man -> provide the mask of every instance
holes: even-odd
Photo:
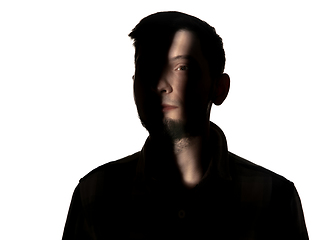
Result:
[[[224,73],[225,58],[222,41],[211,26],[195,17],[177,12],[162,12],[145,17],[133,30],[129,36],[134,40],[135,54],[134,97],[141,122],[150,134],[141,151],[120,160],[108,163],[94,170],[81,179],[75,190],[70,207],[64,232],[63,239],[245,239],[308,239],[303,213],[299,197],[293,183],[274,173],[228,152],[226,140],[222,131],[209,120],[211,105],[221,105],[228,93],[230,81],[229,76]]]

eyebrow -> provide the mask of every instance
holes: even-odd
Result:
[[[193,56],[189,55],[178,55],[169,59],[171,60],[186,59],[188,60],[195,61],[195,58]]]

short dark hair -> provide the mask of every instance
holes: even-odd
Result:
[[[135,64],[139,55],[140,49],[155,47],[152,50],[163,47],[159,45],[167,44],[166,41],[169,41],[175,32],[182,29],[191,31],[197,36],[200,42],[202,51],[204,56],[208,62],[211,76],[214,77],[218,76],[223,73],[225,65],[225,54],[221,37],[216,33],[215,28],[198,18],[181,12],[170,11],[168,12],[161,12],[155,13],[144,18],[138,23],[128,36],[134,41],[133,44],[135,48]]]

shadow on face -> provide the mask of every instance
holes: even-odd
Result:
[[[145,127],[151,135],[168,135],[173,138],[179,138],[189,136],[198,135],[202,133],[209,121],[210,108],[212,103],[212,96],[214,87],[214,83],[210,76],[209,65],[202,52],[200,42],[193,32],[186,30],[179,30],[175,34],[158,39],[154,39],[147,45],[141,47],[136,58],[136,68],[134,82],[134,97],[140,119]]]

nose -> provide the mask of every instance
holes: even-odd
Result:
[[[167,94],[172,92],[173,90],[173,89],[171,85],[167,79],[166,77],[162,76],[161,76],[157,84],[157,89],[156,89],[158,94]]]

